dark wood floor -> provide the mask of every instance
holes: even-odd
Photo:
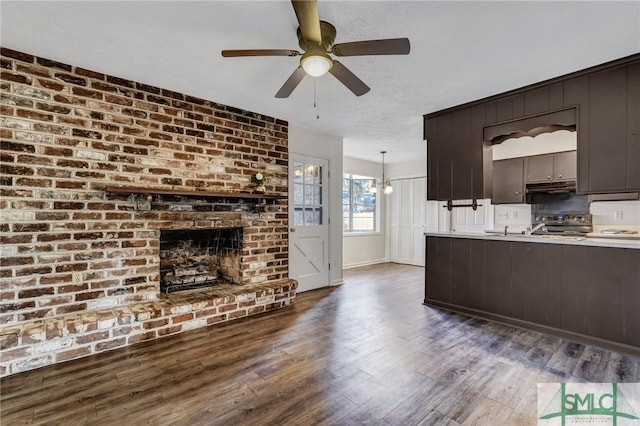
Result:
[[[424,270],[419,267],[386,264],[346,271],[344,286],[302,293],[295,306],[261,316],[199,330],[6,378],[1,381],[1,425],[45,424],[50,425],[282,425],[286,424],[365,425],[532,425],[536,423],[536,387],[538,382],[638,382],[639,359],[525,330],[422,306]]]

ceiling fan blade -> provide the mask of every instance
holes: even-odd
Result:
[[[320,26],[320,22],[318,13],[316,0],[292,0],[292,4],[297,18],[302,35],[305,40],[320,44],[322,41],[322,36]]]
[[[297,56],[301,54],[297,51],[293,50],[279,49],[247,49],[245,50],[222,50],[221,53],[223,57],[236,57],[259,56]]]
[[[278,98],[287,98],[299,84],[302,80],[306,74],[302,67],[298,66],[296,69],[287,80],[276,94],[275,97]]]
[[[353,92],[356,96],[360,96],[370,91],[370,88],[355,75],[351,71],[338,61],[334,60],[333,65],[329,70],[329,72]]]
[[[408,54],[410,50],[410,43],[408,38],[398,38],[394,39],[389,39],[362,41],[336,44],[332,48],[332,53],[337,56],[341,56],[380,55],[399,55]]]

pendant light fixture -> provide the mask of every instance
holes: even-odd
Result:
[[[382,180],[380,181],[383,189],[383,193],[387,195],[393,193],[393,188],[390,180],[388,177],[385,181],[385,166],[384,157],[387,151],[379,151],[382,155]],[[369,190],[370,193],[376,193],[378,189],[377,181],[378,180],[374,179],[373,183]]]

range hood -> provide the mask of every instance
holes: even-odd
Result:
[[[576,180],[569,180],[567,181],[547,182],[528,184],[527,183],[525,188],[527,194],[540,193],[562,193],[575,192],[576,188]]]

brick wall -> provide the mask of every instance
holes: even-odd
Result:
[[[1,176],[0,180],[2,221],[0,225],[0,325],[5,327],[94,312],[158,300],[159,296],[159,229],[195,227],[244,226],[243,281],[249,285],[288,279],[287,201],[281,199],[258,209],[232,194],[251,190],[250,176],[259,171],[270,177],[267,193],[287,196],[288,123],[274,118],[140,83],[3,48],[1,52]],[[229,199],[155,196],[151,211],[136,211],[130,196],[104,192],[107,185],[128,185],[159,189],[201,190],[230,193]],[[20,335],[16,346],[8,339],[10,347],[20,347]]]

